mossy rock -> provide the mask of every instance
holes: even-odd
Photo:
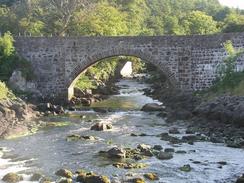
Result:
[[[42,177],[40,181],[38,182],[43,183],[51,183],[52,182],[51,178],[47,177]]]
[[[69,170],[65,169],[62,169],[58,170],[55,174],[55,175],[67,178],[72,178],[73,177],[73,173]]]
[[[185,165],[179,168],[180,170],[186,172],[190,172],[192,169],[190,165],[188,164],[189,165]]]
[[[23,177],[22,176],[15,173],[9,173],[5,175],[2,179],[4,182],[11,183],[15,183],[19,182],[23,180]]]
[[[43,176],[43,175],[39,173],[35,173],[31,176],[30,181],[39,181]]]
[[[106,176],[99,176],[93,173],[80,173],[77,177],[76,181],[78,182],[87,183],[110,183],[110,179]]]
[[[108,177],[106,176],[99,176],[94,175],[86,177],[85,181],[83,182],[86,183],[110,183],[110,181]]]
[[[71,134],[73,135],[68,135],[66,138],[66,139],[68,142],[71,141],[77,141],[81,139],[81,136],[77,134]]]
[[[57,182],[59,183],[72,183],[72,179],[62,179]]]
[[[152,181],[159,180],[159,178],[156,173],[147,173],[143,175],[145,176],[144,177]]]
[[[134,183],[146,183],[144,179],[142,178],[132,178],[134,179],[130,179],[129,182]]]
[[[145,168],[149,165],[142,163],[123,163],[117,162],[119,163],[114,163],[113,166],[117,168],[130,169],[140,169]]]

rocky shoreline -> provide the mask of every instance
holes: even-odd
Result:
[[[35,125],[35,119],[39,118],[42,114],[36,110],[36,106],[31,104],[27,104],[26,102],[19,98],[14,98],[16,99],[8,99],[0,100],[0,138],[13,138],[17,136],[21,136],[30,133],[32,129],[32,126]]]
[[[153,85],[153,90],[146,90],[145,94],[157,99],[162,102],[165,107],[159,114],[159,116],[164,117],[169,124],[175,121],[180,120],[187,122],[189,131],[198,133],[203,134],[209,137],[210,141],[216,143],[225,143],[228,147],[244,148],[244,96],[219,96],[213,99],[209,100],[204,99],[191,93],[182,93],[178,91],[173,92],[168,90],[163,87],[160,87],[156,84]]]

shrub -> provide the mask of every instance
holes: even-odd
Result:
[[[23,76],[26,77],[27,80],[30,80],[34,78],[33,74],[32,73],[32,69],[30,63],[24,59],[18,56],[15,51],[14,46],[13,44],[14,40],[10,33],[8,32],[1,37],[0,38],[0,80],[7,81],[15,69],[22,71]]]
[[[0,100],[7,98],[9,90],[8,89],[6,85],[4,85],[6,84],[0,81]]]

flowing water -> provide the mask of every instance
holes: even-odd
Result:
[[[4,140],[0,141],[0,158],[0,180],[7,172],[19,172],[24,175],[24,182],[28,182],[31,173],[36,172],[41,172],[50,177],[57,179],[54,174],[59,168],[66,168],[74,171],[81,168],[112,177],[116,176],[121,177],[128,173],[133,173],[138,174],[143,173],[154,172],[158,174],[161,179],[157,182],[170,183],[212,183],[216,182],[223,183],[235,182],[236,177],[244,172],[244,150],[231,148],[227,147],[223,144],[215,144],[208,142],[198,142],[191,145],[185,143],[177,145],[172,145],[156,136],[144,136],[132,137],[131,133],[139,134],[144,133],[150,135],[156,135],[168,131],[171,127],[176,127],[180,130],[181,134],[175,136],[181,137],[185,133],[186,125],[182,122],[177,122],[168,124],[155,113],[146,113],[139,110],[146,103],[158,102],[149,97],[143,95],[143,89],[149,87],[134,80],[122,80],[116,84],[120,87],[120,94],[112,96],[108,99],[94,105],[93,107],[108,107],[113,109],[113,112],[103,113],[98,113],[91,110],[69,112],[69,116],[50,117],[43,120],[54,121],[71,122],[71,125],[63,127],[42,130],[33,135],[10,140]],[[140,143],[152,145],[161,145],[165,148],[172,147],[176,150],[183,150],[187,152],[186,154],[174,154],[174,158],[170,160],[160,160],[155,157],[153,157],[139,161],[149,165],[147,168],[130,170],[119,169],[112,166],[112,160],[99,156],[98,152],[102,150],[107,150],[114,146],[135,148]],[[66,137],[71,134],[88,135],[99,137],[97,141],[67,141]],[[106,131],[91,131],[89,127],[98,122],[112,123],[114,129]],[[192,172],[183,172],[178,168],[186,164],[190,164],[192,168]],[[226,161],[227,165],[221,166],[217,163],[221,161]],[[193,161],[199,161],[199,164],[194,164]]]

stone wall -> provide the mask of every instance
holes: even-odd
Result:
[[[37,77],[37,84],[42,93],[50,97],[63,96],[67,97],[68,88],[73,85],[76,77],[85,69],[91,65],[102,59],[113,56],[125,55],[138,57],[157,66],[169,79],[172,85],[183,90],[200,90],[210,86],[216,77],[216,66],[225,59],[226,54],[223,47],[223,43],[227,40],[231,40],[236,48],[244,47],[244,33],[232,33],[228,34],[180,36],[160,36],[116,37],[16,37],[15,45],[19,54],[31,62]],[[244,55],[238,59],[238,70],[244,70]],[[72,94],[72,89],[69,90]]]

